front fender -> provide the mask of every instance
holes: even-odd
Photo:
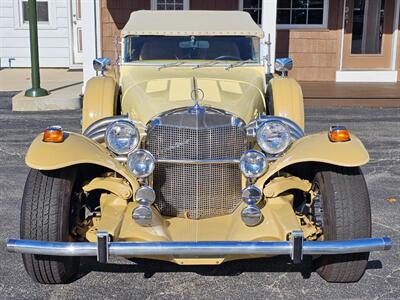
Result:
[[[351,134],[351,141],[334,143],[329,140],[327,131],[306,136],[296,141],[285,154],[275,161],[271,163],[267,172],[257,180],[256,184],[261,190],[266,181],[277,172],[290,165],[305,162],[318,162],[347,167],[355,167],[365,165],[369,160],[369,155],[363,144],[355,135]]]
[[[304,130],[304,110],[303,95],[301,87],[298,82],[294,79],[289,77],[275,77],[269,81],[267,89],[267,102],[269,113],[271,115],[284,117],[290,119],[298,125]]]
[[[94,77],[88,80],[85,91],[84,96],[82,111],[82,132],[93,123],[98,120],[107,117],[114,116],[116,113],[118,99],[119,93],[119,85],[113,77],[105,76],[100,77]]]
[[[42,141],[43,134],[39,134],[33,141],[28,150],[25,160],[26,164],[33,169],[44,170],[53,170],[81,164],[92,164],[102,166],[110,169],[118,173],[122,176],[127,179],[133,188],[138,186],[136,178],[130,173],[128,169],[110,155],[106,149],[90,139],[80,134],[69,132],[65,132],[65,140],[61,143],[50,143]]]

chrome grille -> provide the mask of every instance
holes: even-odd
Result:
[[[241,203],[241,173],[238,165],[233,163],[217,164],[197,164],[164,162],[157,164],[153,175],[153,185],[156,192],[156,200],[155,205],[162,215],[170,216],[187,217],[193,219],[197,219],[227,214],[231,213]],[[246,133],[242,126],[233,122],[234,117],[219,112],[207,110],[203,115],[194,115],[185,111],[176,112],[175,114],[162,117],[152,124],[148,130],[146,148],[159,160],[198,160],[239,159],[241,155],[246,149]]]

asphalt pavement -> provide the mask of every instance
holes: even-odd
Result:
[[[370,153],[371,161],[363,170],[369,189],[372,208],[373,236],[391,236],[395,245],[391,251],[371,253],[366,274],[358,283],[346,284],[337,284],[327,283],[311,270],[309,261],[300,266],[293,266],[287,257],[229,262],[218,266],[181,266],[157,261],[143,260],[130,261],[113,257],[109,265],[98,265],[94,259],[84,259],[81,266],[81,277],[69,285],[46,286],[33,283],[24,270],[20,255],[5,252],[5,238],[19,237],[19,218],[21,198],[28,169],[24,163],[24,156],[32,139],[48,125],[62,125],[66,130],[79,131],[80,111],[71,111],[20,113],[11,113],[11,93],[0,92],[0,298],[35,299],[76,299],[81,298],[156,299],[272,299],[276,298],[293,299],[301,297],[324,299],[352,298],[357,299],[400,299],[400,108],[306,108],[306,133],[327,130],[330,125],[344,125],[359,136]]]

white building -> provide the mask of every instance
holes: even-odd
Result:
[[[81,0],[37,0],[38,24],[40,67],[82,68],[82,54],[83,50],[82,43],[81,12],[80,4]],[[27,10],[28,0],[0,0],[0,68],[9,67],[30,67],[29,23]],[[82,0],[86,2],[89,0]]]

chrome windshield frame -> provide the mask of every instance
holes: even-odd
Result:
[[[121,44],[120,42],[121,48],[121,54],[120,65],[126,65],[149,66],[157,66],[159,67],[168,63],[172,62],[174,60],[160,60],[159,62],[155,63],[151,61],[142,60],[142,61],[127,62],[125,59],[126,49],[126,41],[129,36],[125,36],[121,38]],[[252,66],[264,66],[264,64],[261,53],[261,41],[259,38],[257,43],[253,44],[256,56],[254,61],[244,63],[241,67],[248,66],[249,63]],[[184,62],[184,66],[190,67],[194,69],[199,69],[196,67],[200,64],[199,60],[195,60],[178,60]],[[226,69],[229,67],[236,62],[244,62],[242,61],[230,61],[221,61],[221,63],[217,63],[214,67],[222,67]],[[210,59],[206,61],[211,61]],[[252,37],[253,39],[256,37]]]

